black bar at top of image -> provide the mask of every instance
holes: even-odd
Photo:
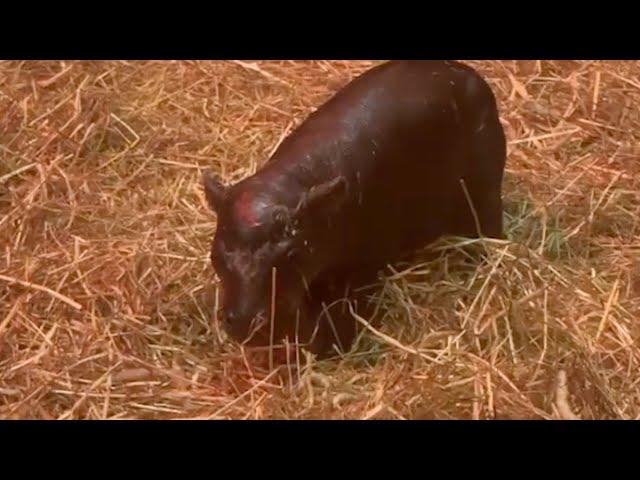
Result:
[[[0,33],[0,59],[113,60],[172,59],[304,60],[308,59],[363,60],[404,59],[503,59],[640,60],[640,43],[636,39],[636,27],[628,24],[634,16],[620,10],[585,12],[586,18],[573,11],[565,16],[555,10],[546,17],[523,11],[504,18],[488,8],[472,9],[462,4],[454,13],[443,13],[430,4],[425,4],[414,12],[377,13],[376,18],[361,10],[349,13],[346,7],[329,15],[321,12],[296,19],[274,10],[262,16],[251,6],[245,14],[233,14],[205,6],[186,19],[177,14],[158,21],[153,12],[129,12],[121,17],[103,19],[97,12],[88,19],[68,17],[62,22],[44,19],[37,23],[11,22],[8,15]],[[616,18],[607,21],[607,13]],[[419,14],[421,7],[429,11]]]

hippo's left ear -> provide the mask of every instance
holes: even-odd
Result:
[[[212,210],[217,213],[225,199],[227,191],[227,188],[215,177],[208,172],[205,172],[203,176],[203,182],[205,194],[208,203]]]
[[[305,210],[309,209],[314,210],[321,210],[328,214],[333,212],[341,207],[347,198],[348,190],[348,184],[345,176],[340,176],[335,179],[311,188],[309,192],[304,196],[295,212],[300,213]]]

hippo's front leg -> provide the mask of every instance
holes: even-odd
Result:
[[[312,290],[312,297],[309,307],[309,321],[313,326],[315,333],[308,345],[308,349],[321,358],[329,356],[335,352],[335,348],[344,353],[349,351],[359,330],[359,324],[351,313],[350,304],[357,314],[366,318],[373,314],[373,305],[368,298],[376,279],[376,274],[368,271],[349,275],[335,275],[315,285]]]

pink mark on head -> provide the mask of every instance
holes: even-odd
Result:
[[[247,191],[241,193],[240,197],[238,199],[235,203],[234,209],[238,219],[249,226],[254,226],[258,224],[258,220],[256,215],[253,195]]]

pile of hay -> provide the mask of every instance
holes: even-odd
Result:
[[[488,79],[496,93],[510,146],[505,188],[508,242],[489,242],[489,260],[480,265],[464,261],[468,251],[451,240],[441,241],[439,258],[389,270],[379,293],[386,319],[378,331],[367,330],[349,355],[324,362],[304,357],[300,370],[266,370],[250,362],[240,348],[228,342],[210,315],[218,295],[207,253],[216,224],[200,188],[200,173],[209,167],[231,182],[254,172],[293,128],[336,90],[376,62],[0,62],[0,418],[586,418],[640,418],[640,224],[640,129],[640,62],[469,62]]]

